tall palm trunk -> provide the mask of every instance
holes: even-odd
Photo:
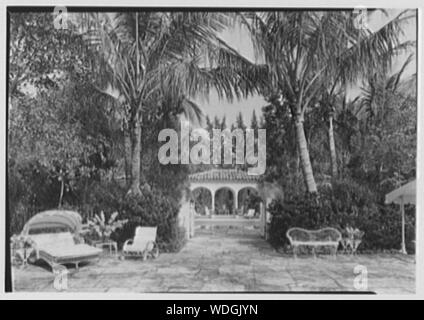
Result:
[[[336,152],[334,134],[333,119],[333,115],[334,114],[330,113],[329,118],[329,130],[328,128],[329,142],[330,153],[331,163],[331,168],[332,178],[336,178],[338,173]]]
[[[295,142],[296,146],[296,149],[295,172],[296,185],[298,185],[300,180],[299,177],[300,177],[302,173],[301,172],[300,157],[299,146],[296,138]]]
[[[132,144],[131,133],[129,129],[130,128],[124,128],[124,155],[125,175],[125,179],[126,187],[129,188],[131,183],[131,171],[132,151]]]
[[[306,188],[309,193],[313,193],[317,192],[317,188],[313,173],[312,167],[309,154],[308,147],[306,139],[304,130],[303,119],[299,118],[295,120],[296,134],[296,138],[299,151],[300,161],[301,166],[305,184]]]
[[[64,179],[63,175],[61,175],[60,178],[61,183],[60,194],[58,205],[59,210],[62,206],[64,191]],[[61,174],[62,174],[62,170],[61,169]]]
[[[137,107],[134,114],[132,118],[132,125],[131,129],[133,130],[131,136],[132,140],[131,157],[131,184],[129,189],[128,194],[141,195],[140,183],[141,179],[140,174],[141,176],[141,120],[139,116],[139,107]],[[136,32],[135,36],[136,48],[136,56],[135,81],[138,87],[140,82],[139,75],[140,62],[139,41],[139,26],[138,11],[135,14],[135,23]]]
[[[141,177],[141,125],[139,119],[134,119],[131,128],[132,132],[131,151],[132,156],[131,161],[131,184],[128,192],[129,194],[140,195],[141,193],[140,185]]]

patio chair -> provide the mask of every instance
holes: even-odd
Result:
[[[62,232],[58,233],[46,233],[29,235],[27,236],[32,243],[33,248],[35,252],[35,260],[43,260],[49,264],[53,271],[61,265],[74,264],[77,270],[79,269],[79,264],[82,262],[88,262],[94,260],[98,260],[102,250],[85,244],[76,244],[74,238],[70,232]]]
[[[255,209],[249,209],[245,217],[249,219],[254,218],[255,216]]]
[[[149,256],[153,258],[157,258],[159,254],[159,249],[155,241],[156,241],[157,227],[136,227],[134,239],[129,239],[124,243],[122,253],[122,258],[129,257],[141,257],[143,261]]]

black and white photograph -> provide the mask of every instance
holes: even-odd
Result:
[[[40,294],[94,293],[98,297],[116,294],[193,294],[204,297],[219,294],[291,295],[306,294],[417,295],[417,272],[418,268],[417,183],[419,43],[419,8],[364,7],[353,3],[351,7],[141,7],[99,6],[79,7],[70,5],[38,7],[8,6],[6,40],[6,115],[5,248],[6,292]],[[247,307],[227,309],[232,316],[256,313]],[[177,307],[168,312],[179,315]]]

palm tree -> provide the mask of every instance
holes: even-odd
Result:
[[[357,75],[353,78],[355,81],[358,76],[364,78],[369,77],[369,72],[363,73],[367,70],[377,70],[381,73],[385,74],[391,66],[386,61],[390,61],[400,53],[414,45],[416,41],[407,41],[400,43],[398,38],[401,33],[399,29],[401,23],[412,17],[405,14],[409,11],[403,11],[379,30],[382,36],[388,36],[392,44],[399,43],[397,46],[393,46],[391,50],[387,50],[384,57],[378,57],[374,56],[374,52],[366,52],[363,54],[357,52],[349,58],[349,63],[341,65],[334,77],[329,79],[326,90],[323,90],[320,101],[325,113],[328,124],[328,135],[331,170],[332,177],[336,178],[338,173],[336,147],[335,142],[333,121],[338,108],[340,109],[346,101],[347,87],[352,81],[352,75]],[[366,63],[371,64],[364,68],[358,68],[355,66]],[[368,55],[365,59],[363,56]],[[378,64],[382,62],[382,66]]]
[[[395,93],[399,92],[402,84],[401,78],[403,77],[406,69],[411,62],[414,54],[410,54],[406,59],[398,71],[392,74],[385,72],[377,72],[368,75],[366,86],[362,88],[362,96],[360,100],[360,105],[364,112],[366,124],[368,127],[374,123],[379,123],[386,118],[389,111],[387,106]],[[412,79],[417,75],[412,75],[411,78]]]
[[[207,95],[213,87],[221,98],[233,99],[248,95],[256,90],[264,70],[258,68],[240,55],[223,41],[218,35],[229,23],[231,18],[228,14],[200,12],[136,12],[134,13],[102,14],[85,14],[81,16],[86,25],[81,24],[87,42],[99,58],[97,66],[102,77],[98,78],[97,88],[106,94],[113,96],[121,105],[120,114],[123,120],[128,159],[131,179],[129,193],[140,194],[141,172],[140,168],[141,138],[141,125],[145,111],[150,108],[157,108],[169,101],[177,102],[174,109],[185,110],[188,116],[199,116],[200,108],[190,99],[198,94]]]
[[[385,73],[377,72],[368,75],[364,87],[361,88],[361,93],[354,98],[348,101],[346,97],[343,97],[343,101],[337,101],[334,105],[338,105],[334,109],[334,118],[337,124],[339,130],[338,134],[341,142],[340,149],[345,151],[342,162],[347,163],[351,155],[357,152],[363,153],[367,148],[367,137],[372,137],[377,141],[381,141],[387,138],[385,132],[379,129],[385,126],[391,127],[387,122],[391,119],[399,119],[398,114],[405,112],[401,109],[407,100],[416,95],[415,90],[416,73],[405,79],[404,80],[405,70],[412,60],[412,53],[404,62],[398,71],[391,73],[387,70]],[[352,140],[354,136],[359,136],[359,145],[355,148]],[[382,168],[376,168],[376,172],[380,172]]]
[[[337,158],[335,142],[334,131],[334,119],[336,110],[336,106],[341,96],[345,97],[342,92],[333,93],[330,95],[327,91],[323,91],[321,95],[320,104],[324,117],[327,121],[328,125],[328,141],[330,153],[331,174],[333,178],[336,178],[338,173],[337,162]]]
[[[330,79],[337,79],[332,83],[339,84],[339,79],[344,79],[350,82],[356,81],[371,68],[388,68],[391,64],[391,56],[387,52],[392,52],[399,44],[398,37],[401,22],[405,19],[403,14],[392,20],[377,32],[355,28],[353,12],[345,11],[294,11],[280,12],[250,12],[239,15],[241,22],[249,29],[254,41],[257,56],[263,58],[270,72],[269,91],[281,96],[281,107],[288,105],[296,130],[296,138],[305,185],[308,192],[313,193],[317,191],[303,125],[305,114],[309,108],[317,103],[318,95],[328,84]]]

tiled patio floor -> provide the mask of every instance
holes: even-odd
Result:
[[[68,278],[68,291],[87,292],[272,292],[299,291],[356,291],[353,285],[355,276],[354,271],[355,266],[362,265],[366,267],[368,272],[368,290],[383,294],[406,294],[415,292],[415,257],[399,255],[361,255],[355,256],[339,255],[335,258],[330,256],[302,257],[295,259],[290,255],[283,255],[274,250],[255,233],[241,236],[203,233],[190,240],[179,253],[162,254],[154,261],[128,260],[122,261],[115,257],[105,256],[98,263],[82,266],[78,272],[71,268]],[[14,291],[35,291],[52,292],[56,291],[53,286],[54,275],[49,269],[33,265],[13,269]]]

